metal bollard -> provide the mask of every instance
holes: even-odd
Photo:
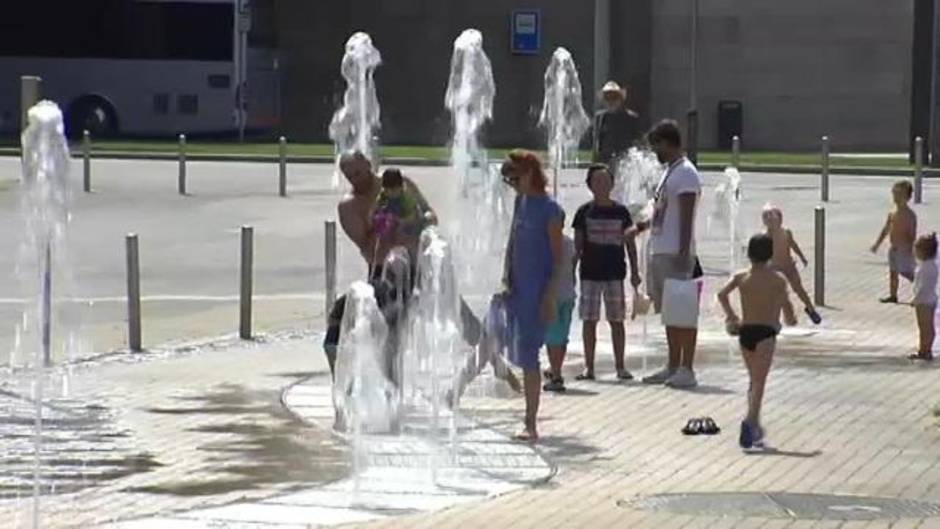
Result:
[[[740,138],[738,135],[734,135],[732,139],[732,155],[731,164],[733,168],[739,168],[740,162]]]
[[[329,314],[336,300],[336,275],[337,257],[336,234],[336,225],[335,221],[329,220],[325,222],[325,280],[326,296],[325,300],[326,308],[326,313]]]
[[[185,134],[180,134],[178,138],[178,158],[179,162],[178,181],[178,193],[181,195],[186,195],[186,138]]]
[[[82,146],[83,152],[83,189],[86,193],[91,192],[91,178],[90,155],[91,147],[90,132],[87,130],[83,130],[83,142]]]
[[[140,277],[139,266],[139,257],[138,236],[133,233],[126,235],[126,263],[127,287],[128,344],[131,352],[142,352],[141,327]]]
[[[241,226],[241,257],[240,280],[240,314],[239,335],[241,339],[248,340],[252,338],[252,303],[253,281],[253,227],[249,226]]]
[[[829,201],[830,191],[829,187],[830,183],[830,144],[828,136],[823,136],[822,141],[821,179],[821,199],[824,203]]]
[[[287,139],[282,135],[279,139],[279,196],[286,197],[287,193],[287,154],[286,150],[287,144]]]
[[[818,306],[825,306],[825,244],[826,240],[825,215],[825,208],[818,205],[815,209],[815,254],[814,287],[814,303]]]
[[[41,97],[42,79],[36,76],[20,76],[20,85],[21,91],[20,95],[21,113],[21,130],[25,130],[28,125],[28,112],[30,108],[40,101]]]
[[[922,204],[923,182],[923,138],[919,136],[915,138],[915,153],[914,176],[914,198],[915,204]]]

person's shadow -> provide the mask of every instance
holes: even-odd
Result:
[[[769,447],[764,449],[754,450],[746,450],[744,454],[751,456],[775,456],[782,457],[805,458],[814,458],[824,453],[820,450],[815,450],[807,452],[782,450],[777,448]]]

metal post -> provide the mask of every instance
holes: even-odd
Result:
[[[287,139],[282,135],[279,139],[279,196],[286,197],[287,193],[287,151],[286,153]]]
[[[923,145],[923,138],[919,136],[915,138],[915,152],[914,175],[914,198],[915,204],[922,204],[923,180],[923,156],[924,152]]]
[[[326,313],[328,314],[332,308],[336,300],[336,275],[337,257],[336,234],[336,225],[335,221],[329,220],[325,222],[325,263]]]
[[[83,150],[83,188],[86,193],[91,192],[91,161],[90,163],[91,145],[90,132],[87,130],[83,130],[83,142],[82,146]]]
[[[42,81],[40,77],[34,76],[21,76],[20,80],[21,90],[21,130],[25,130],[28,125],[28,112],[31,107],[38,103],[41,98],[41,87]]]
[[[140,280],[138,235],[131,233],[126,236],[126,263],[127,287],[128,344],[131,352],[142,352],[141,329]]]
[[[739,168],[740,160],[740,138],[738,135],[734,135],[732,139],[732,153],[731,164],[733,168]]]
[[[830,142],[828,136],[822,136],[822,143],[821,176],[821,183],[820,187],[821,191],[821,200],[828,203],[830,195],[829,183],[830,169]]]
[[[253,280],[253,227],[249,226],[241,226],[241,257],[240,280],[240,317],[239,334],[240,338],[246,340],[251,339],[252,335],[252,302]]]
[[[698,113],[694,108],[688,111],[687,118],[687,126],[686,151],[687,157],[692,163],[697,165],[697,163]]]
[[[178,158],[179,162],[178,181],[178,193],[181,195],[186,195],[186,138],[185,134],[180,134],[178,138]]]
[[[609,74],[611,50],[611,27],[612,23],[611,10],[611,0],[594,0],[594,33],[593,37],[594,62],[593,81],[595,94],[599,93],[602,87],[608,79]]]
[[[815,254],[814,287],[814,303],[818,306],[825,306],[825,245],[826,241],[825,214],[825,208],[818,205],[815,209]]]

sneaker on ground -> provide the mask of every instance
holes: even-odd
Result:
[[[664,382],[665,385],[674,388],[692,388],[698,385],[694,372],[688,368],[680,367],[675,373]]]
[[[646,384],[663,384],[675,374],[676,370],[667,367],[662,369],[659,371],[642,379],[642,382]]]
[[[554,378],[543,385],[543,390],[551,392],[565,392],[566,389],[563,378]]]
[[[741,426],[739,438],[739,446],[744,449],[748,449],[752,448],[753,444],[753,433],[751,425],[745,421],[742,421]]]

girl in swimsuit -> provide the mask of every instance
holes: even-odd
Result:
[[[747,415],[742,423],[739,441],[742,448],[763,447],[764,430],[760,422],[760,414],[767,377],[773,360],[781,313],[787,325],[796,325],[796,320],[792,305],[789,300],[787,279],[770,264],[775,249],[773,238],[767,234],[758,234],[750,239],[747,252],[751,265],[750,269],[735,274],[728,283],[718,294],[718,299],[726,316],[726,324],[729,334],[738,336],[743,358],[749,374],[749,385]],[[729,300],[730,294],[736,289],[740,291],[742,318],[738,317]]]

